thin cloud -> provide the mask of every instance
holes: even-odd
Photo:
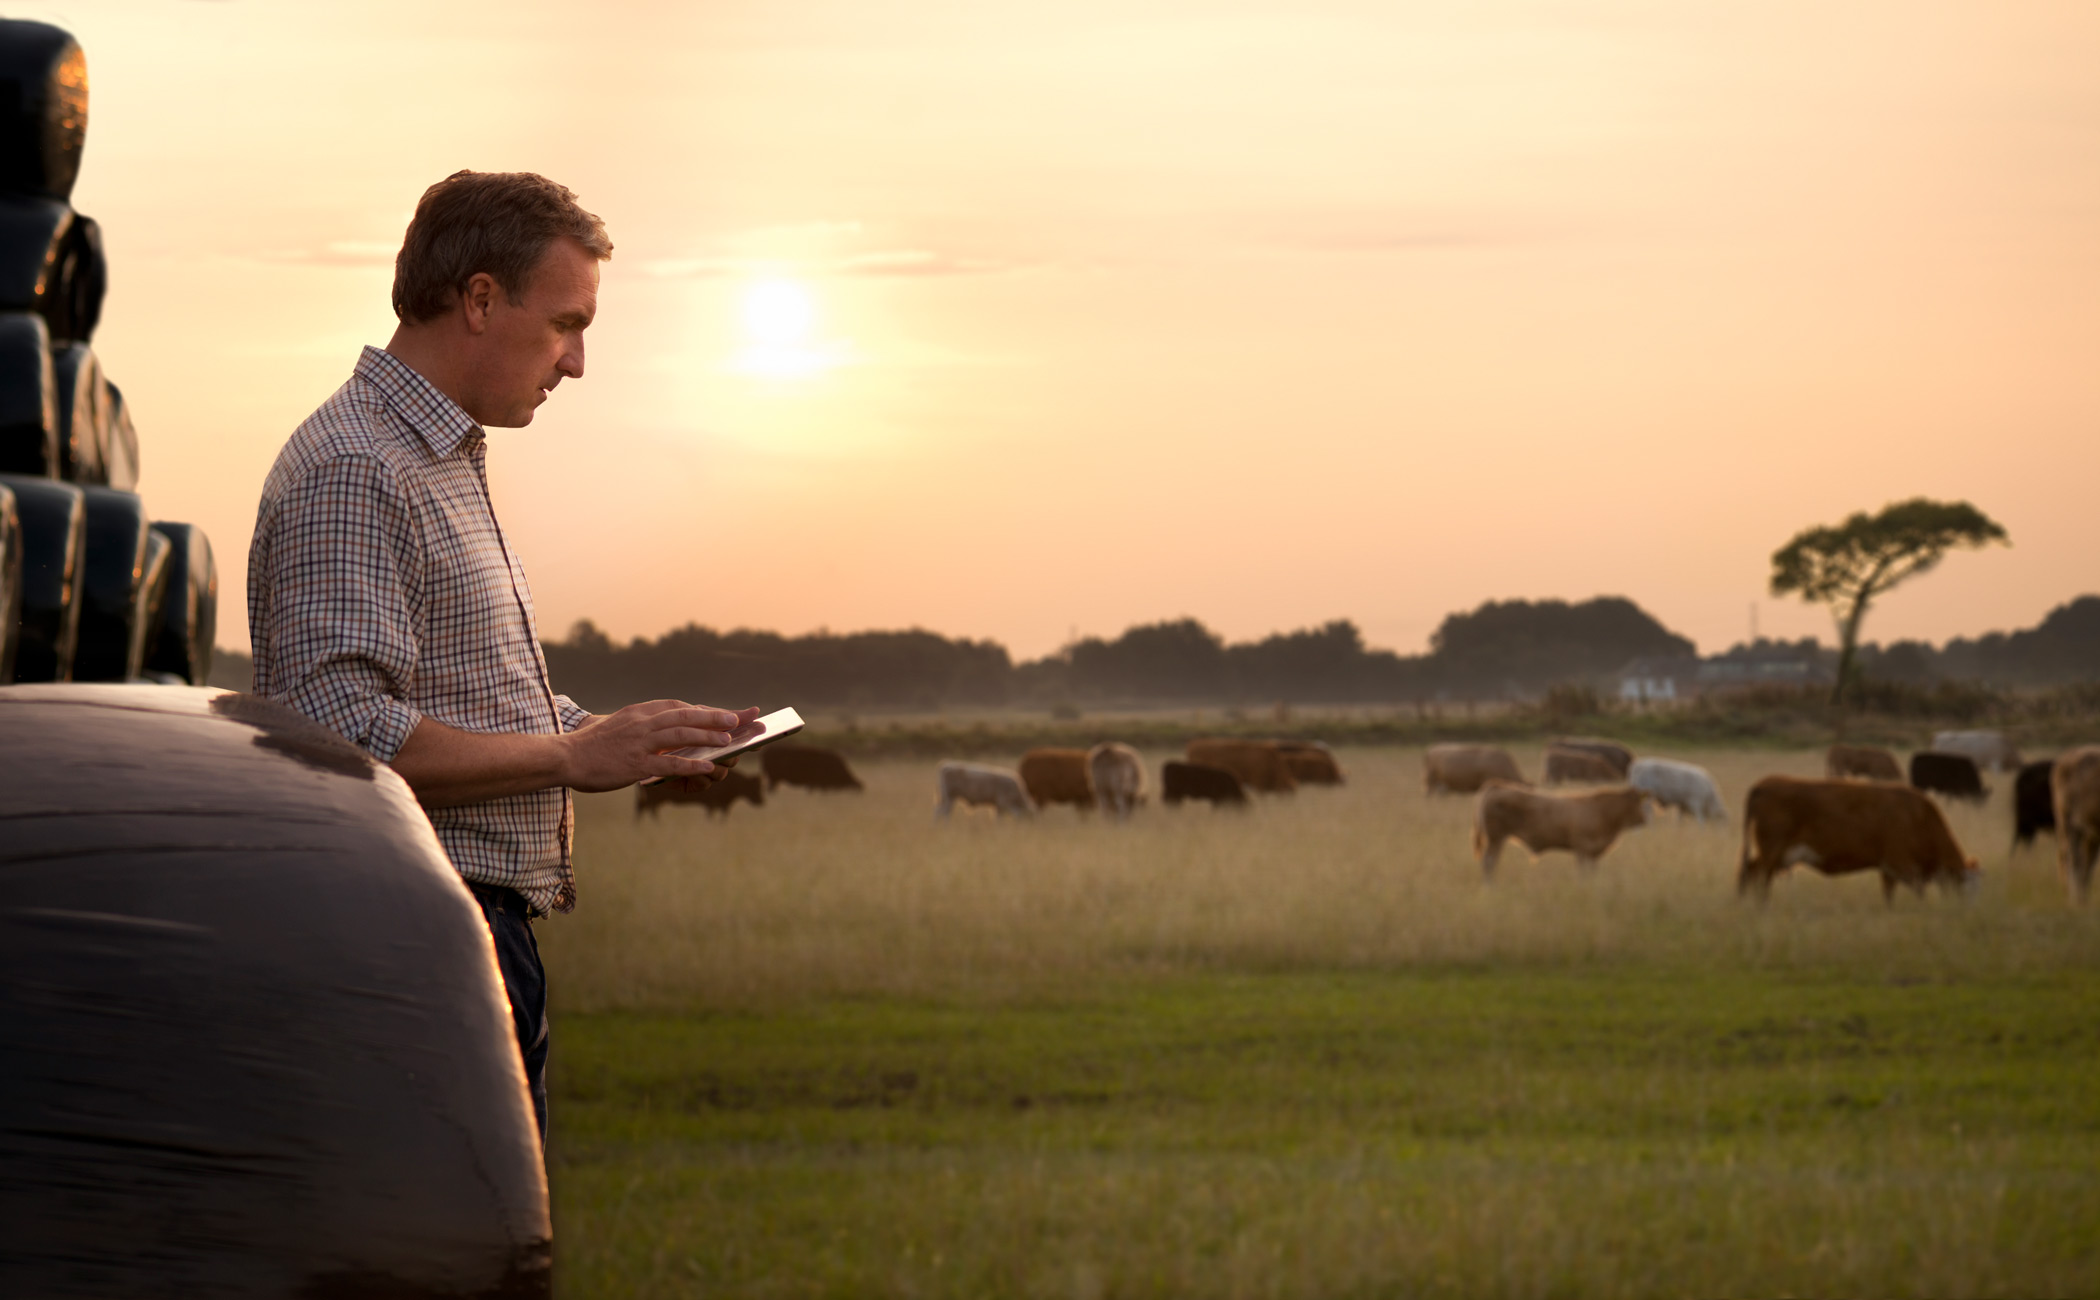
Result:
[[[272,263],[349,267],[392,267],[399,249],[399,242],[359,241],[330,241],[316,248],[304,249],[264,250],[250,255],[256,260]]]
[[[1035,264],[1018,261],[963,257],[924,249],[891,249],[824,258],[787,259],[720,257],[662,259],[641,264],[642,272],[656,278],[701,279],[737,276],[779,270],[791,266],[800,274],[871,278],[929,278],[991,274],[1023,269]]]

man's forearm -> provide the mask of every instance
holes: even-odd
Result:
[[[391,766],[405,779],[425,807],[439,808],[486,801],[567,784],[569,751],[562,736],[549,734],[484,734],[452,728],[424,716],[397,752]]]

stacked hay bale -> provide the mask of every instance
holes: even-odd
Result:
[[[70,206],[87,126],[88,91],[84,53],[69,34],[45,23],[0,20],[0,682],[153,680],[202,684],[208,675],[215,631],[216,576],[208,541],[195,526],[151,521],[138,494],[139,454],[131,413],[90,347],[108,282],[99,227]]]

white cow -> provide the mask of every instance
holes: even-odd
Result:
[[[1128,745],[1117,742],[1104,742],[1088,750],[1087,763],[1098,808],[1106,814],[1126,818],[1144,798],[1145,767],[1138,753]]]
[[[1032,815],[1034,808],[1015,770],[970,763],[948,762],[939,766],[937,779],[939,799],[935,815],[946,819],[955,803],[992,806],[999,814],[1011,813],[1023,817]]]
[[[2001,732],[1990,730],[1964,730],[1936,732],[1929,747],[1932,751],[1965,755],[1972,759],[1980,769],[1994,769],[2001,772],[2014,771],[2023,764],[2020,754]]]
[[[1658,758],[1641,758],[1632,763],[1627,783],[1651,795],[1660,807],[1673,807],[1696,817],[1702,824],[1711,819],[1726,821],[1727,814],[1714,779],[1706,769],[1690,763]]]

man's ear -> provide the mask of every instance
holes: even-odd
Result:
[[[501,289],[491,275],[484,271],[471,276],[461,294],[461,304],[465,324],[470,334],[479,335],[487,330],[495,296]]]

